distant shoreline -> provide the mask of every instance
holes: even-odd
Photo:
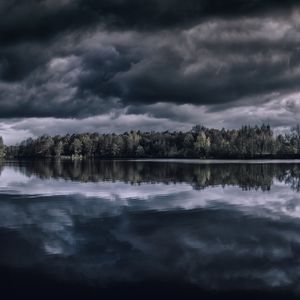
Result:
[[[36,139],[28,139],[17,145],[13,146],[5,146],[0,137],[0,157],[17,158],[55,158],[77,160],[81,160],[86,158],[107,159],[191,159],[228,160],[257,160],[300,159],[300,126],[291,129],[289,134],[275,136],[269,125],[255,126],[244,126],[239,129],[230,130],[209,128],[200,125],[196,125],[192,130],[185,132],[172,132],[168,131],[160,132],[150,132],[132,131],[119,134],[111,133],[107,134],[93,133],[69,134],[62,136],[52,136],[44,135]]]
[[[214,158],[206,159],[184,158],[121,158],[109,158],[89,157],[85,157],[80,159],[63,157],[29,157],[8,157],[1,160],[7,162],[22,161],[26,162],[35,161],[68,161],[72,162],[87,161],[107,161],[130,162],[154,162],[179,163],[183,163],[190,164],[188,163],[209,164],[263,164],[298,163],[300,164],[300,158],[294,159],[289,158],[259,159],[212,159]]]

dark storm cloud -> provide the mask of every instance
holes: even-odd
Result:
[[[103,19],[106,25],[111,27],[144,30],[148,30],[165,28],[183,26],[190,26],[206,18],[213,17],[230,17],[234,16],[255,14],[265,12],[270,10],[275,11],[279,9],[288,8],[295,4],[298,4],[296,0],[289,0],[283,2],[279,0],[229,0],[225,1],[213,0],[191,0],[187,1],[175,0],[147,0],[143,1],[135,0],[106,0],[102,1],[88,0],[78,1],[79,7],[84,8],[88,11],[96,11]]]
[[[189,30],[172,33],[160,33],[156,38],[145,36],[143,41],[138,46],[130,40],[124,49],[120,49],[106,66],[102,67],[104,63],[99,64],[101,56],[104,62],[108,61],[98,52],[90,61],[85,73],[80,79],[79,85],[81,90],[89,90],[104,97],[108,95],[122,99],[127,104],[133,104],[164,102],[204,104],[220,104],[238,100],[247,97],[263,96],[270,93],[279,92],[290,92],[298,88],[300,55],[299,48],[299,36],[296,31],[297,26],[291,22],[280,19],[275,21],[271,18],[254,18],[256,19],[222,20],[218,19],[206,22]],[[109,75],[104,80],[103,71]],[[135,55],[127,55],[132,51]]]
[[[42,47],[36,44],[34,45],[28,43],[26,44],[19,45],[16,47],[11,46],[5,47],[0,47],[0,77],[2,81],[9,82],[19,81],[25,78],[34,70],[41,65],[46,63],[49,58],[49,53]]]
[[[86,10],[78,5],[79,1],[57,0],[37,0],[19,1],[15,0],[9,1],[0,1],[0,38],[1,44],[8,44],[24,42],[35,40],[44,41],[65,30],[76,30],[76,29],[93,22],[95,19],[95,13],[91,10]]]
[[[142,108],[159,102],[176,104],[215,105],[211,108],[214,112],[221,108],[249,103],[258,97],[264,103],[270,100],[267,95],[279,94],[287,95],[298,91],[300,58],[299,13],[296,8],[297,1],[210,1],[206,0],[184,2],[177,0],[160,1],[156,0],[136,1],[115,0],[111,1],[50,0],[38,1],[0,1],[0,118],[31,117],[83,117],[102,114],[121,108],[131,107],[128,111],[145,113]]]
[[[100,1],[94,0],[35,0],[21,1],[13,0],[9,1],[1,0],[0,5],[0,39],[1,43],[13,43],[35,39],[44,40],[62,31],[69,30],[75,30],[81,27],[101,23],[105,26],[124,29],[147,29],[147,30],[190,25],[208,17],[250,15],[270,11],[275,11],[279,9],[288,9],[299,2],[295,0],[289,0],[285,1],[275,0],[229,0],[225,1],[213,0],[191,0],[187,1],[175,0],[147,0],[143,1],[135,0],[104,0]]]

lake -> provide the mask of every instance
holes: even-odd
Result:
[[[0,257],[1,293],[10,296],[26,295],[52,299],[57,298],[120,298],[133,297],[145,299],[161,298],[234,299],[299,297],[300,290],[300,163],[296,161],[202,161],[194,160],[90,161],[9,161],[0,163]]]

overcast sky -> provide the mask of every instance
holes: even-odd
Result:
[[[300,7],[295,0],[142,0],[0,0],[0,133],[7,144],[12,144],[31,136],[35,137],[44,134],[61,134],[76,132],[122,132],[133,129],[150,130],[188,130],[195,124],[200,123],[210,127],[236,128],[244,124],[259,124],[266,122],[278,130],[283,130],[299,122],[300,112]]]

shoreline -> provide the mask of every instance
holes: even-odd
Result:
[[[25,161],[61,161],[77,162],[92,161],[108,161],[131,162],[154,162],[171,163],[183,163],[190,164],[188,163],[197,164],[258,164],[269,164],[300,163],[300,158],[295,159],[287,158],[280,158],[244,159],[236,158],[238,159],[211,159],[213,158],[206,159],[184,158],[110,158],[88,157],[77,158],[65,157],[54,157],[28,158],[20,157],[18,158],[4,158],[0,160],[0,161],[4,162]]]

